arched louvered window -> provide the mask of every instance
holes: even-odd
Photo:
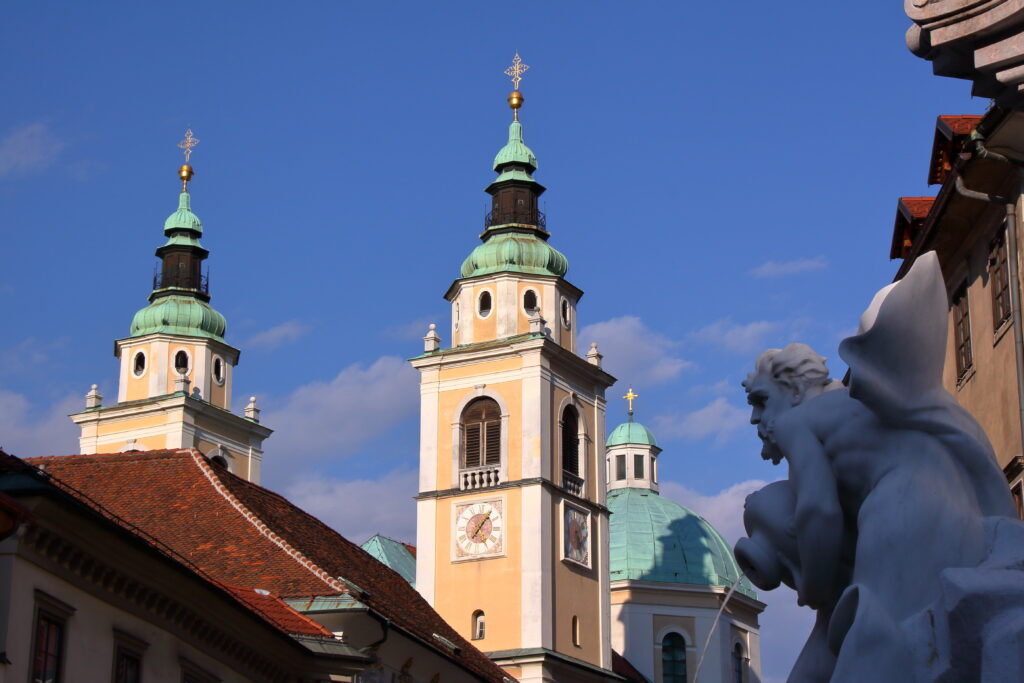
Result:
[[[463,414],[463,430],[462,467],[469,468],[500,464],[501,452],[501,413],[497,402],[489,398],[479,398],[469,404]]]
[[[472,616],[472,639],[477,640],[484,639],[486,634],[485,616],[483,610],[476,610]]]
[[[574,407],[568,406],[563,413],[562,422],[562,469],[574,475],[579,475],[579,417]]]
[[[662,683],[687,683],[686,643],[683,637],[678,633],[672,632],[666,635],[662,642]]]

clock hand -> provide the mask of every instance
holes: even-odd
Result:
[[[470,534],[470,538],[475,539],[477,534],[482,527],[484,523],[488,521],[492,511],[488,511],[484,517],[479,523],[474,531]]]

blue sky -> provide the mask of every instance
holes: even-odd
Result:
[[[4,235],[0,293],[0,444],[22,456],[75,452],[75,431],[67,417],[94,381],[108,397],[117,396],[113,340],[126,335],[133,312],[145,305],[164,218],[176,208],[178,143],[188,125],[202,141],[193,155],[192,206],[204,223],[214,305],[228,318],[228,341],[242,350],[234,397],[258,396],[269,427],[265,484],[294,498],[358,541],[376,530],[411,540],[418,430],[416,375],[403,360],[419,353],[427,323],[449,330],[445,291],[481,230],[493,155],[504,142],[509,117],[505,68],[517,49],[531,68],[523,79],[525,139],[537,155],[552,243],[570,258],[569,280],[586,292],[578,313],[584,342],[598,341],[619,384],[609,392],[609,429],[625,416],[622,394],[630,383],[640,395],[636,414],[662,442],[664,492],[704,514],[734,541],[744,494],[785,473],[762,462],[739,384],[759,350],[797,340],[812,344],[842,376],[836,349],[872,296],[896,272],[887,252],[897,196],[923,194],[936,115],[984,112],[966,82],[937,78],[904,47],[902,2],[877,0],[851,8],[841,3],[195,3],[11,3],[0,26],[0,220]],[[785,630],[809,616],[773,595],[763,623],[767,678],[782,677],[801,642]]]

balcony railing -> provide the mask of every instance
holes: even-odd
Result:
[[[583,495],[583,488],[584,480],[576,475],[563,470],[562,475],[562,485],[565,490],[572,495],[581,496]]]
[[[459,476],[459,486],[460,490],[472,490],[492,487],[497,486],[500,482],[500,466],[496,465],[490,465],[482,467],[460,469]]]
[[[163,272],[158,270],[154,273],[153,280],[153,290],[171,288],[182,289],[197,290],[204,294],[209,294],[209,274],[199,274],[198,277],[193,273],[171,272]]]
[[[501,212],[497,211],[488,212],[485,216],[485,229],[497,225],[514,224],[522,224],[535,226],[540,228],[546,230],[546,217],[544,213],[540,211],[524,210],[505,211]]]

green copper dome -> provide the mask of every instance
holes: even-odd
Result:
[[[149,305],[136,313],[131,324],[130,336],[135,337],[156,333],[161,333],[209,338],[223,342],[226,329],[226,321],[223,315],[204,302],[189,296],[171,295],[158,298]]]
[[[169,236],[172,231],[184,229],[193,231],[201,235],[202,233],[202,225],[199,219],[190,209],[190,196],[188,192],[181,192],[179,198],[179,208],[165,220],[164,233]]]
[[[498,272],[515,272],[540,275],[564,276],[568,269],[568,262],[565,256],[533,232],[510,232],[489,235],[483,244],[477,246],[465,260],[461,267],[462,278]]]
[[[537,170],[537,159],[533,152],[524,144],[522,126],[519,121],[513,121],[510,125],[508,142],[497,154],[494,161],[493,167],[496,172],[503,166],[509,164],[518,164],[529,166],[531,170]]]
[[[623,488],[610,491],[607,497],[607,506],[611,512],[610,523],[610,581],[631,580],[730,587],[741,574],[730,548],[720,534],[705,520],[690,510],[649,490],[636,488]],[[756,599],[756,593],[745,577],[737,588],[737,592]]]
[[[652,432],[644,426],[637,422],[629,421],[618,426],[609,436],[606,442],[606,446],[609,447],[627,444],[637,444],[653,446],[657,447],[657,443]]]

